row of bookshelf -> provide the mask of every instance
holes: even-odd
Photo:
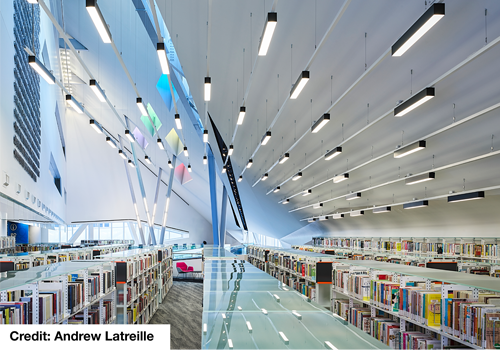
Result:
[[[366,237],[357,238],[343,237],[317,237],[313,239],[313,246],[324,248],[348,248],[356,250],[379,252],[406,253],[414,253],[434,255],[446,255],[448,256],[491,260],[500,259],[499,243],[495,237],[486,237],[482,238],[478,237],[446,238],[424,237],[415,237],[411,238],[405,237],[372,238]]]
[[[339,259],[334,256],[324,255],[325,259],[333,257],[330,285],[331,293],[331,310],[342,318],[393,348],[417,349],[420,345],[432,348],[441,348],[457,344],[473,348],[493,348],[500,340],[500,286],[487,276],[474,275],[464,280],[462,272],[446,271],[380,262]],[[294,257],[294,259],[311,259],[312,253],[305,251],[292,252],[288,250],[251,246],[249,260],[259,264],[274,276],[286,281],[287,277],[278,273],[273,269],[288,271],[284,265],[271,267],[271,261],[266,261],[259,257],[280,255]],[[293,283],[306,284],[298,275],[298,280],[291,279]]]
[[[0,237],[0,251],[6,249],[10,249],[15,248],[15,237],[5,236],[7,237],[4,236]]]

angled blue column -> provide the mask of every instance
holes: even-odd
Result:
[[[160,237],[160,244],[164,243],[165,232],[167,219],[170,200],[174,178],[174,171],[176,164],[176,160],[177,158],[174,153],[172,156],[172,163],[173,167],[170,171],[168,187],[167,188],[166,201],[163,219],[162,221],[162,225]]]
[[[213,240],[213,244],[217,246],[219,245],[218,221],[217,208],[217,203],[216,182],[217,178],[216,177],[215,160],[212,152],[209,146],[207,149],[208,164],[209,174],[210,193],[211,205],[212,220]]]
[[[226,215],[227,203],[228,197],[226,187],[223,185],[222,203],[220,225],[219,237],[220,247],[224,247],[225,242],[226,222]]]

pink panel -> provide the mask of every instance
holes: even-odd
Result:
[[[181,163],[181,164],[176,167],[174,173],[175,178],[183,185],[187,183],[192,180],[192,178],[189,172],[185,166],[185,165]]]

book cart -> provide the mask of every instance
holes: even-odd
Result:
[[[122,324],[145,324],[149,322],[170,289],[173,283],[172,246],[154,246],[141,249],[134,249],[122,252],[100,255],[98,259],[106,261],[112,261],[116,263],[117,307],[117,323]]]
[[[65,262],[35,267],[22,271],[11,271],[2,273],[0,279],[0,324],[106,324],[115,323],[116,318],[115,267],[113,262]]]
[[[393,348],[415,349],[420,348],[444,348],[456,346],[475,348],[496,348],[500,342],[500,284],[497,279],[488,276],[428,268],[368,260],[356,260],[338,259],[332,263],[332,311],[353,325]],[[269,254],[273,254],[273,248],[253,247],[252,252],[269,248]],[[305,256],[308,252],[299,252]],[[259,255],[252,255],[253,260]],[[445,264],[450,262],[443,260]]]

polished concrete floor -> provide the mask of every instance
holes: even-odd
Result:
[[[173,285],[166,298],[153,317],[150,324],[171,324],[171,349],[201,349],[202,319],[202,311],[203,283],[183,282],[174,281]]]

